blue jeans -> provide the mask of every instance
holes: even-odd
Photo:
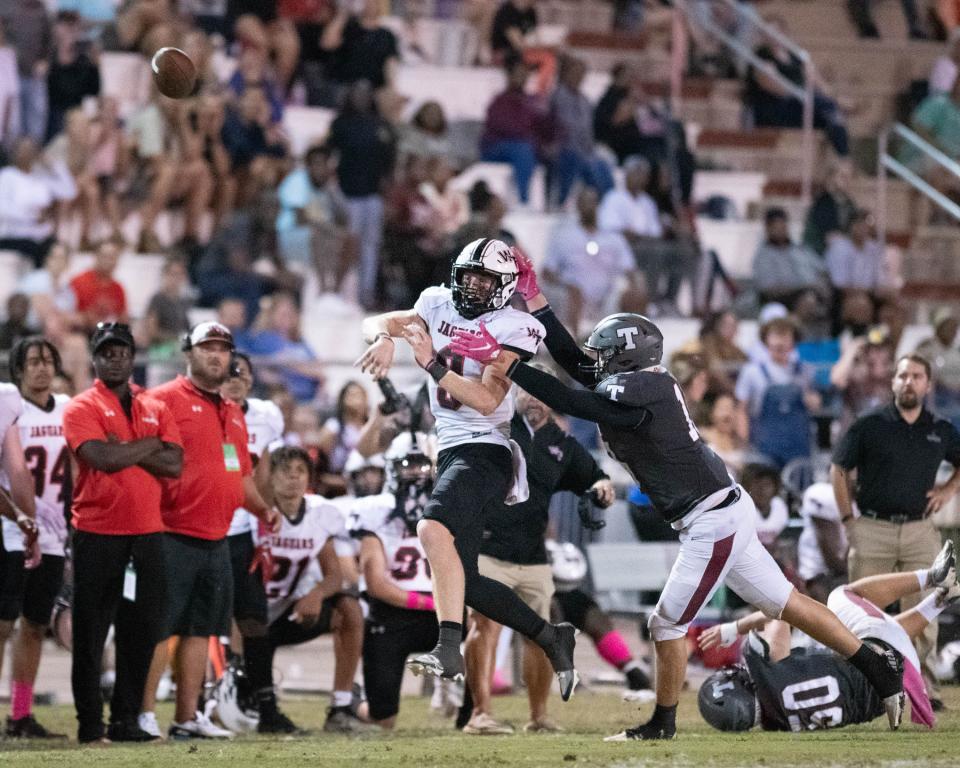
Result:
[[[31,77],[22,77],[20,90],[22,135],[29,136],[38,142],[42,143],[45,135],[48,111],[47,86],[45,78]]]
[[[490,145],[482,150],[481,159],[487,162],[504,162],[512,165],[519,198],[522,203],[526,204],[529,199],[529,186],[536,164],[536,154],[532,143],[524,140],[503,140]]]
[[[562,206],[566,200],[574,183],[579,180],[596,190],[600,198],[615,185],[612,172],[605,161],[595,155],[588,155],[569,148],[562,148],[550,169],[549,198],[550,205]]]
[[[358,301],[366,310],[375,307],[377,303],[376,290],[383,230],[384,206],[382,198],[377,194],[361,197],[347,197],[347,204],[350,220],[349,225],[350,231],[358,237],[360,244],[360,255],[358,291]]]

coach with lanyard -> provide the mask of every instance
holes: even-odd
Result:
[[[846,526],[850,543],[848,566],[850,581],[893,571],[905,572],[927,568],[941,547],[941,537],[931,518],[960,488],[960,434],[950,422],[935,415],[924,407],[924,400],[931,388],[931,364],[920,355],[908,355],[899,359],[892,382],[893,402],[862,415],[851,426],[834,451],[831,477],[841,519]],[[937,638],[937,621],[931,622],[916,645],[934,710],[942,707],[937,680],[932,670]],[[936,474],[944,460],[956,467],[946,484],[936,486]],[[901,600],[901,610],[908,610],[928,593],[929,589]],[[856,500],[860,516],[853,512],[852,499]]]
[[[231,332],[218,322],[203,322],[194,327],[184,338],[183,349],[187,358],[187,374],[152,390],[150,394],[168,406],[183,438],[184,465],[180,479],[166,483],[162,503],[169,598],[167,603],[166,636],[179,636],[177,693],[175,719],[169,730],[170,739],[227,738],[232,733],[214,725],[203,713],[196,710],[206,671],[208,637],[230,634],[233,580],[227,536],[235,510],[242,506],[272,529],[278,521],[278,513],[266,505],[256,488],[243,413],[237,404],[221,396],[218,390],[228,377],[234,344]],[[158,644],[149,682],[154,688],[165,661],[166,643]]]

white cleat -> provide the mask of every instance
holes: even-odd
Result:
[[[897,730],[901,724],[905,706],[905,695],[902,691],[887,697],[882,701],[888,718],[888,723],[891,730]]]

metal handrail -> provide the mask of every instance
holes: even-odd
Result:
[[[748,19],[752,27],[786,48],[802,62],[804,70],[804,86],[800,87],[785,77],[770,63],[758,57],[755,53],[708,18],[703,20],[692,13],[687,0],[673,0],[674,6],[680,13],[674,15],[673,60],[671,83],[671,95],[673,110],[678,112],[682,96],[682,74],[686,57],[686,27],[680,18],[681,14],[692,24],[696,24],[705,31],[720,41],[742,61],[749,64],[779,84],[787,92],[803,103],[803,156],[801,196],[804,204],[809,204],[812,196],[814,153],[813,117],[814,105],[814,64],[809,52],[759,16],[753,8],[731,0],[721,0],[740,17]]]
[[[892,172],[960,222],[960,206],[937,189],[917,173],[890,154],[889,149],[891,134],[907,142],[941,167],[960,179],[960,164],[912,130],[901,123],[895,123],[884,128],[879,137],[878,168],[878,232],[880,242],[886,244],[887,204],[887,171]]]

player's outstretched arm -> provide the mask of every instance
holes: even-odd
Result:
[[[364,372],[369,373],[376,380],[388,374],[393,361],[395,349],[394,339],[403,336],[405,328],[412,324],[419,324],[426,330],[426,324],[414,309],[385,313],[365,318],[362,324],[361,329],[364,340],[370,345],[365,353],[353,364]]]
[[[578,390],[568,387],[552,376],[522,363],[515,361],[507,371],[507,375],[522,388],[558,412],[604,425],[632,428],[638,427],[646,417],[647,411],[641,408],[610,400],[598,393],[590,390]]]
[[[514,254],[519,271],[517,286],[517,291],[525,300],[529,312],[543,324],[546,331],[545,343],[553,359],[572,377],[579,382],[589,386],[593,384],[592,376],[583,370],[595,363],[579,347],[575,340],[555,315],[546,298],[539,287],[535,270],[532,262],[528,256],[519,249],[514,248]]]
[[[480,382],[470,380],[449,369],[444,361],[437,356],[429,336],[422,326],[415,324],[407,325],[404,337],[411,346],[418,364],[452,397],[485,416],[492,414],[500,405],[510,389],[510,382],[506,374],[507,368],[518,359],[517,354],[504,349],[498,349],[498,356],[484,367]]]

